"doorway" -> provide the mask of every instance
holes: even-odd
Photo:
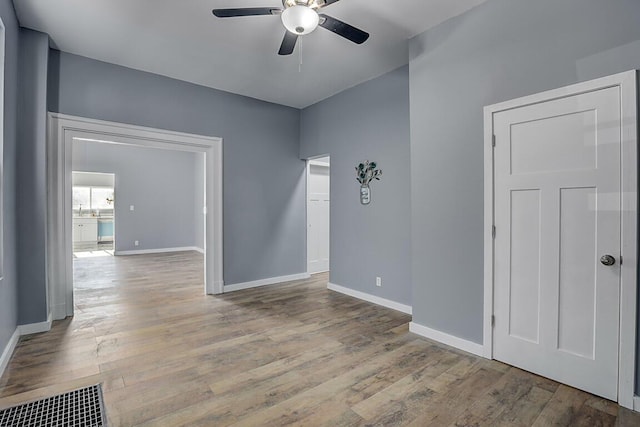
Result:
[[[626,407],[633,407],[635,356],[637,245],[637,117],[635,72],[629,72],[485,108],[486,149],[485,164],[485,355],[504,362],[615,401]]]
[[[330,241],[330,156],[313,159],[307,162],[307,269],[310,274],[325,272],[329,271]]]
[[[62,319],[73,314],[72,213],[72,149],[74,141],[81,141],[185,152],[200,153],[204,158],[204,206],[201,211],[204,218],[204,293],[209,294],[223,293],[222,160],[222,139],[91,119],[50,113],[49,117],[48,160],[48,187],[47,250],[49,286],[48,291],[48,304],[53,320]]]
[[[74,258],[105,256],[113,256],[115,244],[115,174],[94,172],[72,171],[72,237]]]

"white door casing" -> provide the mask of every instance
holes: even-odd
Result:
[[[629,72],[485,108],[487,148],[485,154],[485,241],[485,355],[619,402],[622,406],[633,407],[636,280],[637,165],[628,158],[635,159],[637,153],[635,72]],[[611,254],[618,261],[612,267],[600,264],[600,256]]]
[[[47,253],[49,312],[55,320],[73,315],[72,225],[72,172],[71,145],[74,139],[94,141],[105,143],[204,153],[206,166],[205,181],[205,282],[204,291],[208,294],[218,294],[223,292],[223,238],[222,205],[222,138],[217,138],[183,133],[53,113],[48,114],[47,164],[48,184]]]
[[[308,165],[307,190],[307,270],[310,274],[329,271],[330,223],[330,180],[329,175],[330,167],[328,163],[324,163],[309,161]]]

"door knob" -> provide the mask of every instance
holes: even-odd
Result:
[[[616,261],[614,257],[610,255],[606,254],[608,255],[604,255],[600,258],[600,262],[604,265],[607,266],[611,266],[615,264]]]

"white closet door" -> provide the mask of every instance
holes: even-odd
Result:
[[[314,273],[329,271],[329,251],[330,239],[329,235],[330,215],[330,194],[329,167],[310,164],[309,168],[307,214],[308,226],[308,246],[307,250],[308,258],[308,273]]]
[[[621,117],[619,88],[609,88],[509,110],[494,115],[495,151],[495,220],[494,357],[499,360],[613,400],[617,399],[621,233]],[[613,259],[614,265],[604,265]]]

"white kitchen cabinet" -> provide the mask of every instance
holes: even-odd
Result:
[[[98,226],[96,218],[88,217],[90,218],[74,218],[72,231],[74,243],[79,242],[98,242]]]

